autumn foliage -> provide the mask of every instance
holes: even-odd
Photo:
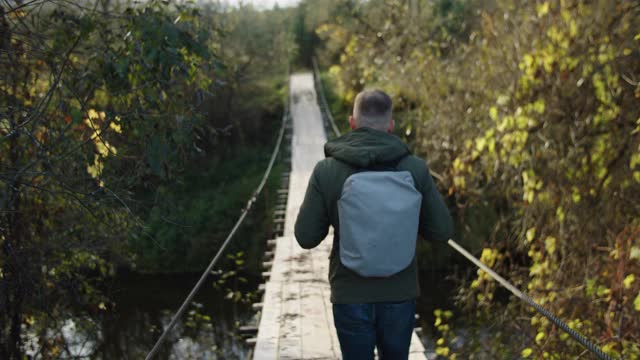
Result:
[[[458,239],[481,256],[484,261],[612,355],[633,359],[640,357],[640,176],[640,2],[634,1],[397,1],[334,1],[335,15],[316,20],[315,31],[324,43],[318,53],[345,104],[363,87],[381,87],[393,94],[402,135],[413,144],[414,150],[428,158],[432,169],[443,177],[440,183],[459,219]],[[463,310],[461,323],[495,324],[491,329],[471,337],[463,345],[451,343],[456,334],[454,325],[442,327],[449,317],[438,316],[442,337],[438,343],[439,354],[449,358],[574,358],[585,349],[531,309],[510,297],[483,272],[472,270],[470,277],[460,278],[459,305]]]

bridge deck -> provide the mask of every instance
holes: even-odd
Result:
[[[291,98],[291,113],[293,124],[292,149],[292,167],[290,176],[289,191],[285,222],[284,236],[277,239],[271,274],[266,284],[262,312],[253,359],[340,359],[339,343],[336,336],[329,297],[330,291],[328,280],[328,258],[332,243],[332,234],[315,249],[305,250],[299,247],[294,238],[294,222],[303,199],[309,177],[316,163],[324,157],[323,148],[326,139],[321,113],[316,101],[313,78],[310,73],[292,75],[290,80]],[[426,359],[423,346],[414,332],[411,345],[411,359]]]

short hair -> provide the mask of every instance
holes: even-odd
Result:
[[[388,94],[380,90],[366,90],[359,93],[355,98],[353,112],[353,117],[355,121],[356,127],[368,127],[383,131],[388,129],[392,116],[392,101]]]

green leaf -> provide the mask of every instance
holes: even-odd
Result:
[[[164,143],[155,135],[151,140],[147,150],[147,161],[151,169],[154,174],[161,177],[165,177],[166,175],[164,167],[164,163],[169,154],[169,147]]]
[[[80,30],[82,35],[85,36],[92,32],[95,28],[95,24],[92,19],[92,18],[88,16],[85,16],[80,19]]]
[[[71,119],[74,124],[78,124],[81,122],[83,118],[83,114],[79,109],[73,108],[70,112]]]

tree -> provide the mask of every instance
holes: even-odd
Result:
[[[270,129],[269,122],[232,112],[239,107],[253,110],[266,104],[280,103],[276,92],[268,101],[258,101],[251,106],[232,105],[224,121],[235,115],[232,128],[219,128],[214,114],[205,112],[208,104],[219,108],[219,94],[230,94],[231,103],[238,101],[233,92],[246,93],[241,82],[263,71],[264,77],[283,74],[287,59],[281,52],[290,45],[288,34],[275,23],[287,15],[281,10],[275,19],[251,10],[228,11],[216,6],[201,9],[188,5],[154,0],[138,5],[127,2],[98,0],[91,2],[6,2],[0,6],[0,61],[3,70],[0,80],[0,331],[0,358],[23,359],[23,329],[40,334],[41,355],[55,357],[67,348],[45,333],[68,308],[79,308],[88,313],[108,311],[108,300],[103,294],[104,279],[113,276],[117,266],[131,266],[137,262],[131,243],[143,237],[158,247],[148,223],[157,218],[177,226],[158,209],[174,187],[188,179],[186,172],[193,164],[214,158],[226,133],[245,134],[253,127]],[[255,19],[251,37],[239,37],[240,29],[225,22],[231,18],[245,26]],[[247,144],[263,134],[256,132],[245,140]],[[272,52],[264,57],[265,48]],[[261,35],[261,42],[252,35]]]

